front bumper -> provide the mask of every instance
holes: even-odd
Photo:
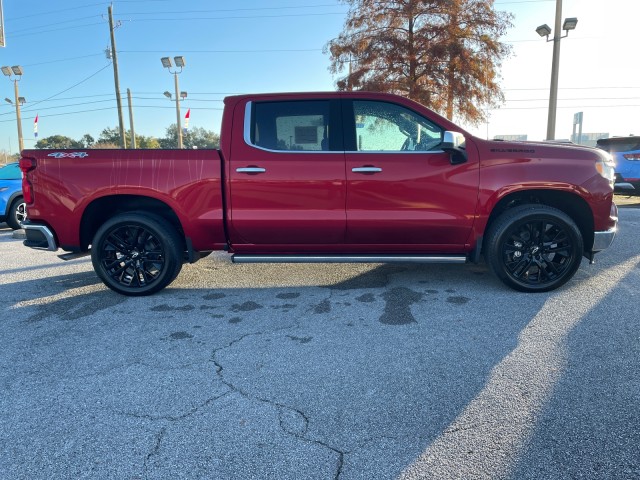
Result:
[[[36,249],[54,251],[58,251],[58,246],[56,242],[55,237],[50,229],[46,225],[33,224],[28,221],[22,223],[22,228],[24,229],[26,236],[26,240],[23,242],[25,246]]]
[[[594,242],[592,252],[598,252],[603,250],[609,247],[612,243],[616,235],[617,231],[617,225],[606,231],[594,232]]]

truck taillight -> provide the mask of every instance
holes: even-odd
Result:
[[[28,204],[32,204],[34,200],[32,184],[29,180],[28,176],[29,172],[30,172],[36,168],[36,160],[31,158],[21,158],[19,162],[19,166],[22,172],[22,189],[24,201]]]
[[[636,161],[640,161],[640,153],[634,153],[632,154],[624,154],[623,157],[627,160]]]

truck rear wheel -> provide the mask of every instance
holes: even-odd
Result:
[[[580,265],[583,253],[583,241],[581,233],[573,220],[562,211],[549,206],[532,204],[515,207],[502,213],[490,227],[485,238],[484,251],[487,262],[498,277],[507,285],[519,291],[532,292],[545,292],[559,287],[572,278]]]
[[[183,257],[182,242],[174,227],[162,217],[142,212],[118,214],[107,221],[99,228],[94,237],[91,250],[93,267],[100,279],[111,289],[119,293],[130,296],[140,296],[152,294],[164,288],[172,282],[181,270]]]

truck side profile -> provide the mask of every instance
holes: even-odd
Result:
[[[575,274],[584,256],[589,259],[612,243],[617,229],[617,209],[613,201],[614,168],[609,154],[597,149],[548,143],[511,143],[479,139],[424,106],[391,94],[359,92],[238,95],[225,98],[220,150],[26,150],[22,152],[23,190],[29,218],[23,223],[28,247],[91,255],[95,272],[109,288],[126,295],[147,295],[163,289],[175,279],[185,261],[192,262],[215,250],[227,250],[235,262],[478,262],[483,256],[495,274],[507,285],[521,291],[548,291],[563,285]]]

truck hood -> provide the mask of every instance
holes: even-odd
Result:
[[[568,143],[548,141],[523,141],[513,142],[484,140],[480,139],[478,146],[491,154],[499,156],[510,155],[517,157],[521,156],[542,158],[561,158],[567,160],[571,159],[612,161],[612,157],[606,152],[597,148]]]

